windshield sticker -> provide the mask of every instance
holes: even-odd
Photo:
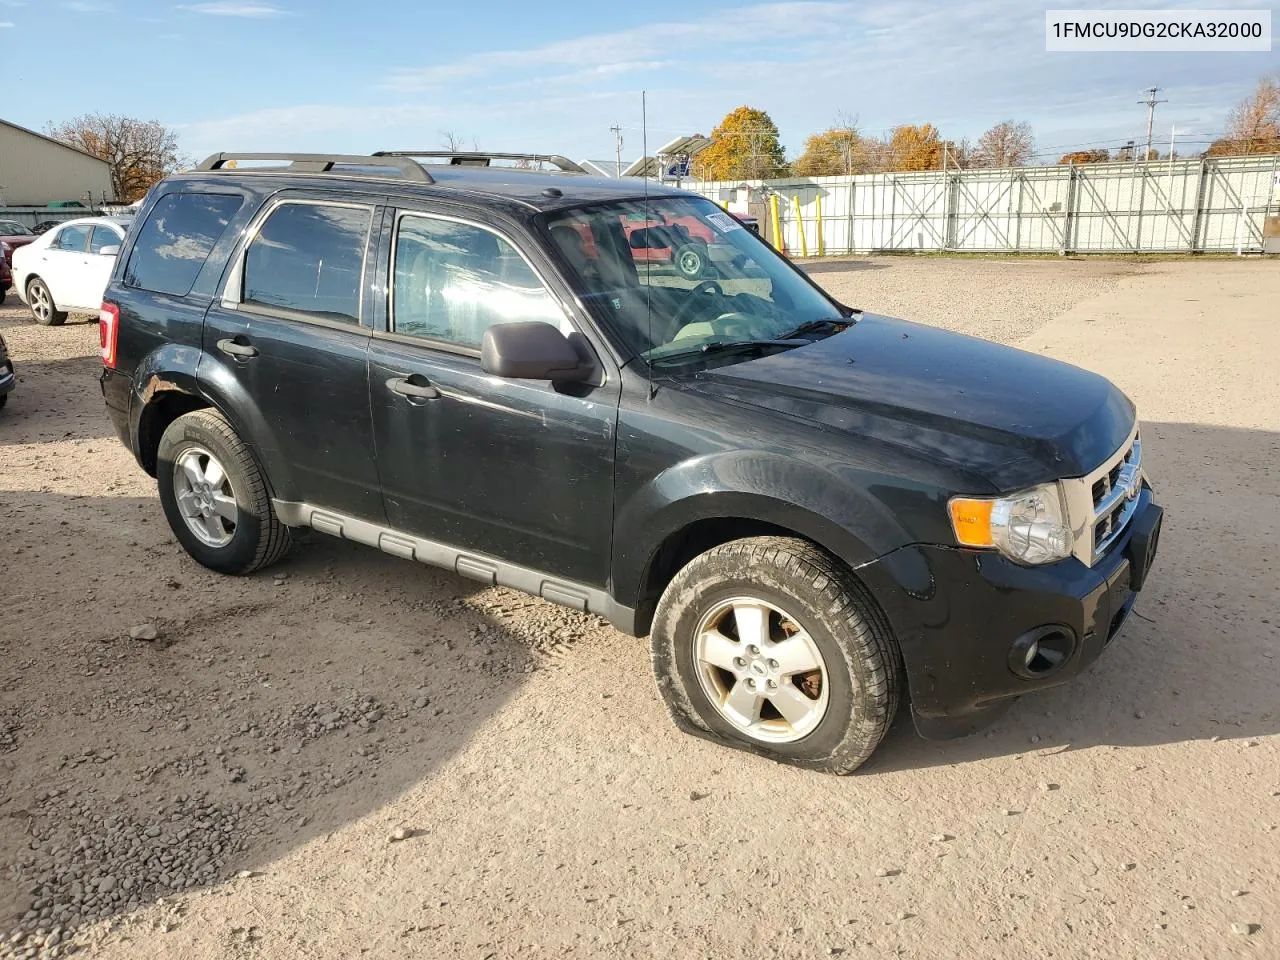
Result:
[[[729,214],[725,212],[716,212],[705,215],[705,219],[718,229],[722,233],[728,233],[734,230],[742,229],[742,224]]]

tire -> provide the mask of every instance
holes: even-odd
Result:
[[[272,506],[266,479],[250,450],[220,413],[206,408],[177,417],[163,433],[157,452],[157,475],[160,500],[171,529],[184,548],[199,564],[223,574],[246,575],[275,563],[286,555],[292,543],[291,530],[280,522]]]
[[[704,245],[696,243],[689,243],[675,250],[673,261],[677,271],[682,277],[692,280],[700,279],[704,275],[708,262],[708,252]]]
[[[47,285],[40,278],[32,278],[27,285],[28,301],[34,320],[42,325],[50,326],[63,324],[67,318],[67,312],[58,310]]]
[[[898,707],[902,682],[899,653],[882,613],[862,584],[840,562],[805,540],[783,537],[760,537],[733,541],[699,555],[676,574],[658,603],[651,636],[654,675],[674,723],[686,732],[794,765],[837,774],[850,774],[871,756],[888,729]],[[759,719],[749,728],[743,713],[733,720],[725,704],[743,702],[733,693],[756,680],[776,686],[777,695],[766,695],[769,707],[755,707]],[[739,607],[756,605],[769,614],[767,637],[756,655],[749,643],[754,613],[746,617],[747,630],[738,629]],[[736,650],[744,664],[731,670],[711,666],[703,654],[714,660]],[[819,665],[818,671],[791,674],[790,668],[811,661]],[[794,723],[774,705],[775,701],[803,720]],[[697,637],[715,635],[716,643],[704,648]]]

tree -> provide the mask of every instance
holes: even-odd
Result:
[[[109,165],[115,199],[128,203],[141,198],[160,179],[186,164],[179,151],[175,133],[157,121],[146,121],[110,114],[87,114],[61,124],[47,126],[47,133],[52,137],[106,161]]]
[[[887,145],[887,169],[895,171],[920,171],[941,169],[944,153],[944,144],[936,127],[928,123],[920,125],[902,125],[893,129]]]
[[[776,125],[765,111],[743,105],[730,112],[712,132],[710,139],[712,144],[694,157],[694,174],[702,179],[715,180],[767,179],[783,175],[787,168],[784,152]]]
[[[996,124],[980,136],[970,159],[971,166],[997,168],[1024,166],[1033,154],[1034,142],[1030,123],[1007,120]]]
[[[847,175],[869,172],[872,168],[873,157],[867,143],[853,126],[834,126],[826,130],[809,136],[806,140],[804,152],[792,165],[793,175],[805,177]]]
[[[1259,82],[1253,94],[1239,103],[1228,115],[1226,135],[1213,143],[1206,152],[1205,156],[1242,155],[1280,153],[1280,77],[1275,79],[1263,77]]]
[[[1106,162],[1111,159],[1109,152],[1104,149],[1091,149],[1071,152],[1062,156],[1058,162],[1061,165]]]

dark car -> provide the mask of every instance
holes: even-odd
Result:
[[[32,232],[37,235],[41,235],[51,229],[55,228],[65,221],[61,220],[45,220],[37,223],[31,228]]]
[[[4,407],[8,400],[8,396],[16,386],[16,374],[13,363],[9,357],[6,343],[2,335],[0,335],[0,410]]]
[[[17,248],[34,242],[37,238],[37,234],[18,221],[0,219],[0,252],[7,264],[11,269],[13,251]]]
[[[3,304],[13,284],[12,271],[8,262],[0,255],[0,304]]]
[[[657,686],[682,729],[799,765],[846,774],[872,754],[905,696],[920,732],[937,738],[970,732],[1020,695],[1075,677],[1114,639],[1151,567],[1162,515],[1143,473],[1136,409],[1106,378],[1038,355],[849,308],[833,299],[733,217],[703,198],[641,182],[588,178],[566,161],[551,173],[460,165],[420,154],[218,156],[153,188],[124,244],[102,308],[103,393],[120,437],[158,483],[161,505],[178,540],[200,564],[228,574],[249,574],[279,560],[304,526],[603,616],[628,634],[649,636]],[[634,256],[627,223],[691,223],[737,254],[710,279],[694,280]]]

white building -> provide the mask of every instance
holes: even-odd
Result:
[[[94,207],[113,194],[109,165],[96,157],[23,127],[0,119],[0,206],[45,206],[51,202],[77,200]]]

